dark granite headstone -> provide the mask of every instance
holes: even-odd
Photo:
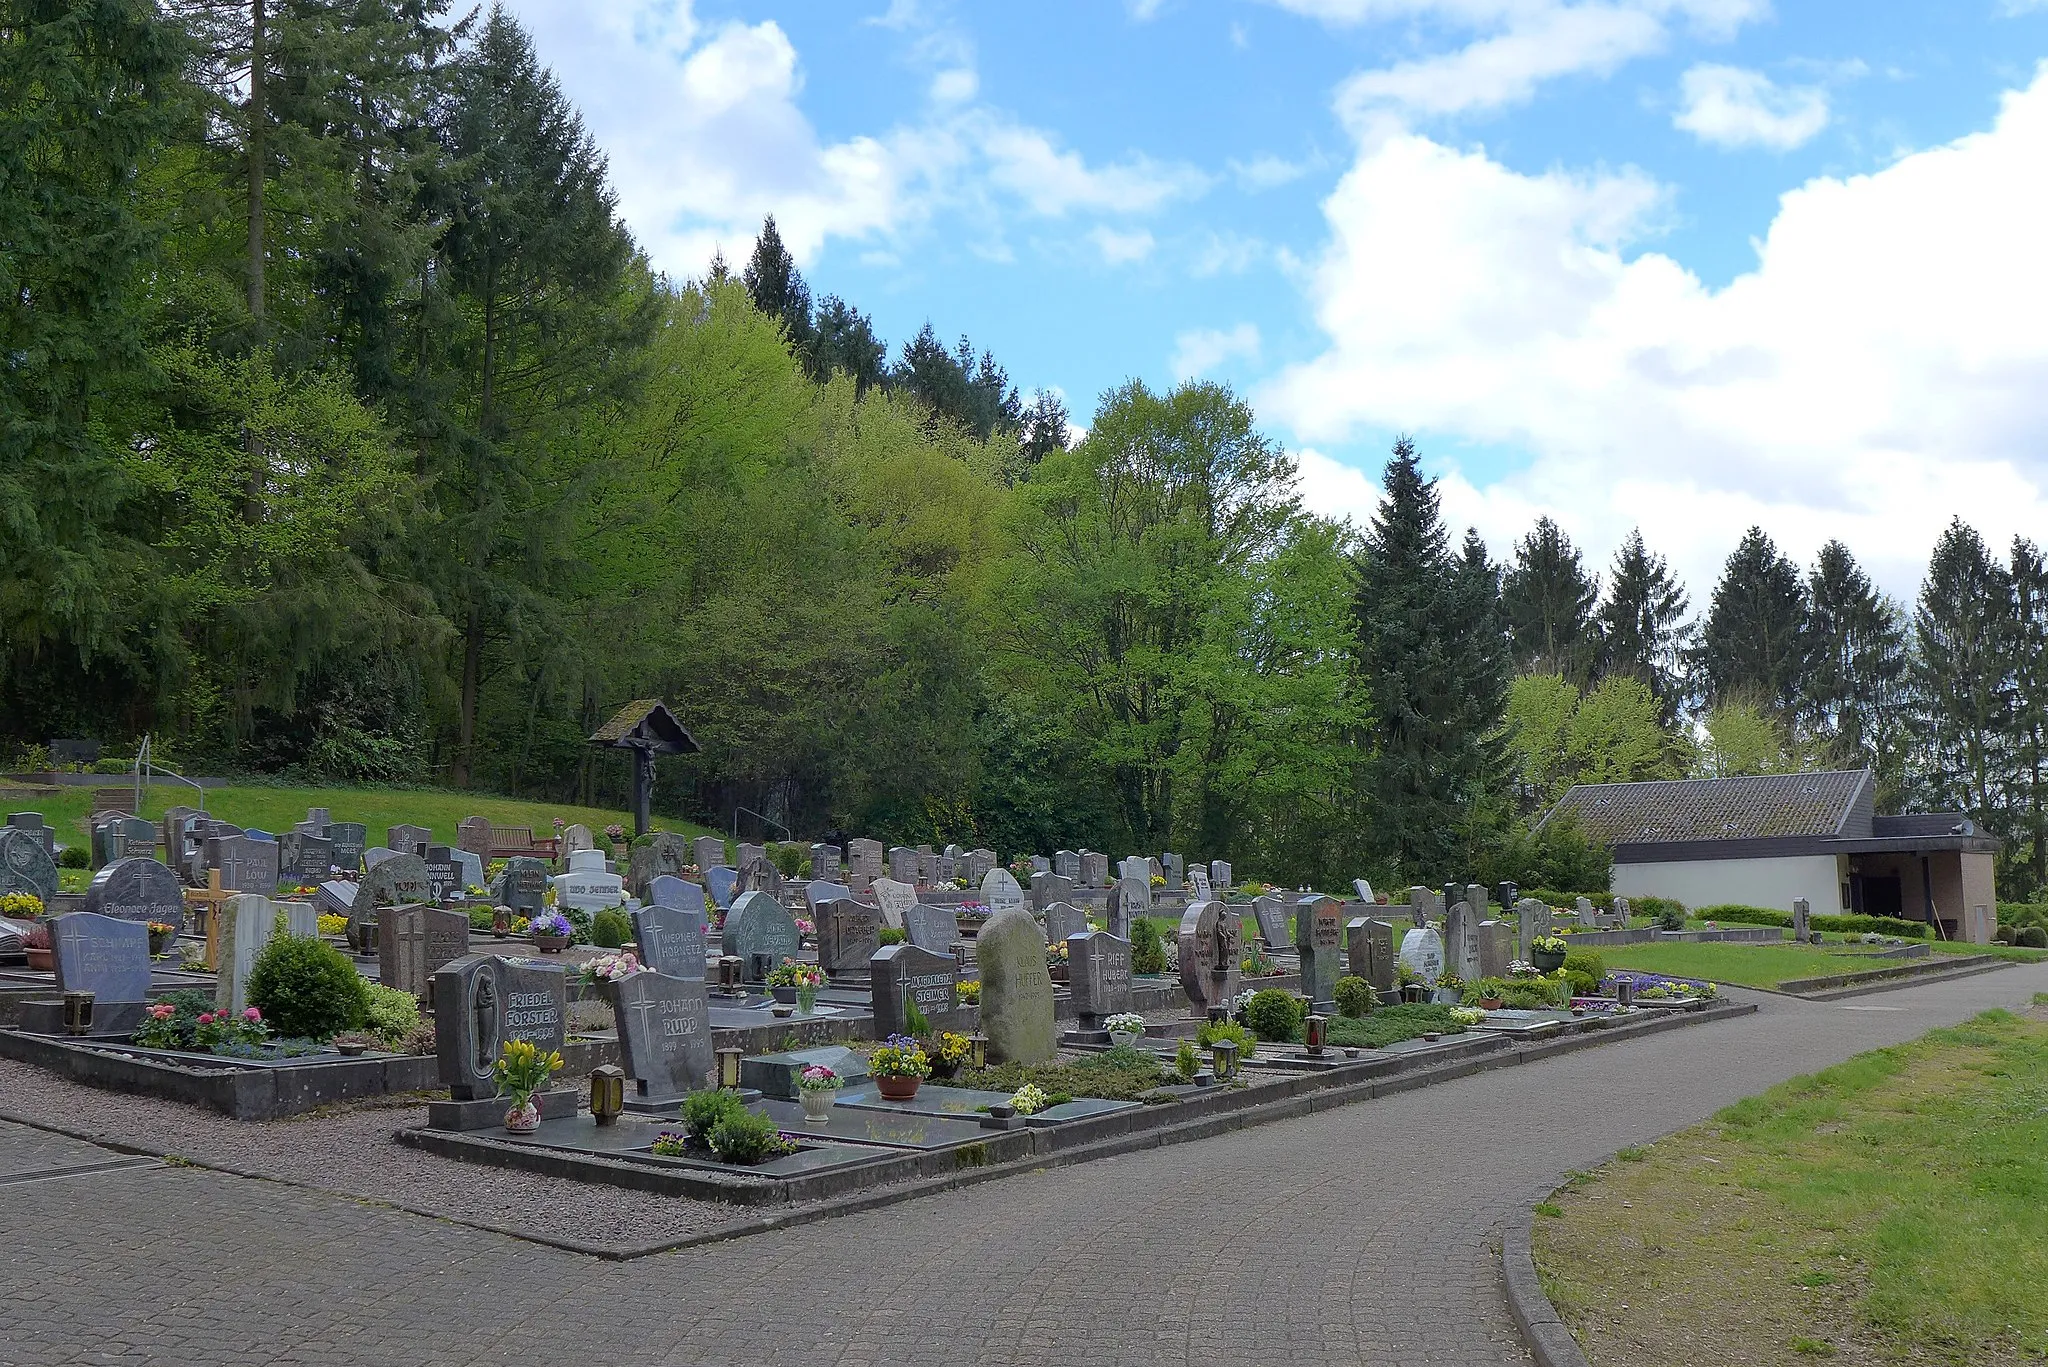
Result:
[[[0,828],[0,893],[24,892],[37,896],[47,909],[54,899],[58,886],[57,867],[51,854],[39,837],[30,831],[13,828]]]
[[[818,841],[810,847],[811,877],[814,881],[837,882],[842,852],[839,846]]]
[[[1130,937],[1132,923],[1139,917],[1150,914],[1152,908],[1151,889],[1148,879],[1124,875],[1115,880],[1110,887],[1106,901],[1107,923],[1110,932],[1126,939]]]
[[[1347,926],[1348,950],[1348,970],[1351,975],[1362,978],[1377,991],[1390,991],[1396,984],[1393,930],[1391,923],[1374,918],[1361,917],[1351,920]]]
[[[738,872],[727,866],[717,865],[703,870],[704,882],[711,901],[721,910],[729,910],[734,906],[738,888]]]
[[[54,859],[56,851],[53,830],[44,824],[41,812],[20,812],[7,815],[5,823],[7,827],[27,831],[36,835]]]
[[[59,915],[49,920],[57,990],[95,992],[98,1001],[112,1004],[145,1001],[150,984],[150,961],[147,929],[143,922],[85,912]]]
[[[1268,894],[1257,898],[1253,904],[1253,910],[1260,937],[1270,950],[1290,946],[1294,939],[1289,922],[1289,907],[1280,896]]]
[[[908,943],[884,947],[871,957],[872,992],[871,1002],[877,1038],[905,1032],[906,1003],[913,1002],[927,1018],[936,1021],[943,1015],[958,1008],[957,965],[950,955],[931,953]]]
[[[1090,928],[1085,912],[1068,902],[1057,902],[1046,908],[1044,926],[1046,940],[1049,945],[1056,945],[1068,940],[1071,936],[1087,932]]]
[[[437,902],[462,889],[461,870],[448,846],[430,844],[422,857],[432,892],[432,899]]]
[[[1237,993],[1241,971],[1242,927],[1238,909],[1215,900],[1202,900],[1191,904],[1183,915],[1179,930],[1179,974],[1192,1007],[1201,1012],[1214,1005],[1228,1005]]]
[[[286,881],[305,883],[318,881],[327,877],[333,863],[333,849],[331,841],[321,836],[294,831],[281,834],[278,840],[281,878]]]
[[[631,913],[640,961],[655,972],[674,978],[700,982],[705,979],[707,966],[707,932],[705,912],[701,908],[685,909],[663,903],[650,907],[638,908]]]
[[[85,911],[124,920],[165,922],[184,928],[184,884],[175,871],[151,858],[138,856],[111,863],[95,875],[85,895]]]
[[[897,846],[889,848],[886,855],[888,875],[892,880],[913,885],[918,882],[918,854],[915,848]]]
[[[853,898],[853,892],[848,885],[822,880],[812,880],[804,885],[804,896],[806,906],[814,918],[819,908],[829,901]]]
[[[345,917],[350,914],[358,889],[357,883],[339,880],[330,880],[317,885],[314,896],[314,905],[318,915],[340,915]]]
[[[420,855],[434,839],[432,830],[426,827],[409,824],[389,826],[387,830],[386,848],[405,854]]]
[[[867,978],[870,958],[880,949],[878,909],[843,898],[826,902],[817,911],[817,928],[820,965],[830,980],[856,982]]]
[[[469,953],[470,924],[466,913],[421,905],[403,905],[378,912],[379,975],[382,985],[425,999],[431,991],[430,979],[437,970]]]
[[[911,907],[905,918],[905,933],[909,942],[928,952],[950,955],[952,946],[962,938],[956,914],[952,909],[921,904]]]
[[[654,831],[633,843],[629,855],[627,890],[643,901],[648,900],[651,881],[656,875],[681,876],[690,865],[693,857],[689,842],[682,836],[672,832]]]
[[[671,875],[658,875],[650,881],[649,895],[646,901],[651,905],[696,912],[701,923],[707,911],[707,900],[703,887],[695,881]]]
[[[507,862],[503,881],[502,902],[516,913],[530,917],[542,908],[548,887],[547,865],[542,860],[529,856],[515,856]],[[421,873],[425,877],[423,863]]]
[[[763,963],[768,969],[777,966],[786,958],[797,959],[801,950],[800,936],[794,920],[772,895],[762,892],[748,892],[736,901],[724,927],[722,943],[726,953],[740,957],[747,982],[763,981]]]
[[[657,1108],[672,1105],[688,1093],[712,1085],[715,1060],[706,989],[701,979],[690,981],[655,972],[642,972],[610,984],[620,1048],[626,1070],[636,1083],[637,1099]]]
[[[260,894],[266,897],[276,894],[279,878],[279,847],[275,841],[243,835],[210,838],[207,843],[207,868],[220,870],[222,889]]]
[[[495,1096],[493,1067],[505,1042],[524,1039],[544,1051],[560,1050],[566,1041],[567,982],[561,965],[477,954],[454,961],[433,976],[433,998],[440,1077],[456,1100],[470,1100]]]
[[[1035,911],[1043,912],[1054,903],[1067,901],[1073,896],[1074,880],[1070,877],[1056,873],[1033,873],[1030,890],[1030,906]]]
[[[1301,898],[1296,907],[1296,944],[1301,966],[1301,991],[1310,998],[1316,1011],[1334,1010],[1334,983],[1342,973],[1341,959],[1344,943],[1342,908],[1336,899],[1323,896]]]
[[[331,864],[345,872],[353,873],[360,867],[367,844],[367,829],[362,823],[330,822],[327,835],[331,845]]]
[[[1131,942],[1098,930],[1069,937],[1069,982],[1075,1011],[1083,1029],[1096,1029],[1105,1017],[1130,1010],[1132,998]]]

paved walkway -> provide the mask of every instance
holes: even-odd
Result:
[[[1009,1179],[819,1224],[622,1264],[599,1262],[457,1225],[280,1185],[162,1164],[26,1182],[10,1176],[113,1158],[106,1151],[0,1126],[0,1226],[7,1244],[0,1364],[374,1365],[591,1364],[1061,1364],[1516,1364],[1525,1362],[1505,1313],[1493,1243],[1505,1217],[1571,1169],[1691,1123],[1776,1081],[2048,989],[2048,964],[1822,1005],[1766,997],[1760,1014],[1573,1054],[1186,1145]]]

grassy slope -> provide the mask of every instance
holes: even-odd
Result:
[[[242,826],[282,832],[304,819],[309,807],[327,806],[333,820],[363,822],[373,845],[382,844],[389,825],[414,824],[432,828],[437,838],[453,845],[458,821],[469,815],[484,815],[498,825],[529,826],[538,834],[551,834],[553,819],[587,825],[597,835],[612,821],[630,827],[630,816],[624,812],[551,804],[437,789],[369,789],[248,786],[207,789],[206,808],[211,815]],[[52,798],[4,803],[8,811],[38,810],[59,832],[62,843],[83,843],[91,801],[89,787],[63,789]],[[193,789],[162,781],[151,788],[141,814],[154,819],[171,805],[195,805]],[[656,817],[654,826],[692,836],[712,832],[682,820]],[[102,786],[123,786],[111,777]]]
[[[1783,1084],[1574,1183],[1538,1210],[1535,1255],[1547,1289],[1595,1367],[1691,1367],[1815,1361],[2009,1364],[2048,1355],[2048,1194],[2048,1025],[2039,1008],[2026,1020],[2001,1012]]]

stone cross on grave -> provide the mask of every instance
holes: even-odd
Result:
[[[422,916],[396,918],[394,933],[397,941],[399,962],[403,967],[400,975],[408,982],[422,980],[425,976],[427,929]]]
[[[627,1009],[636,1020],[636,1037],[652,1040],[658,1037],[649,1024],[650,1017],[659,1011],[660,1003],[652,998],[643,997],[628,1003]]]
[[[218,968],[219,928],[219,907],[239,893],[223,888],[221,871],[217,868],[208,869],[208,886],[201,889],[186,889],[184,893],[186,904],[203,920],[205,939],[205,966],[212,971]]]

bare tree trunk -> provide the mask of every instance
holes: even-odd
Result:
[[[471,781],[481,659],[482,625],[480,610],[472,602],[467,617],[460,691],[457,752],[450,772],[453,786],[468,787]]]

